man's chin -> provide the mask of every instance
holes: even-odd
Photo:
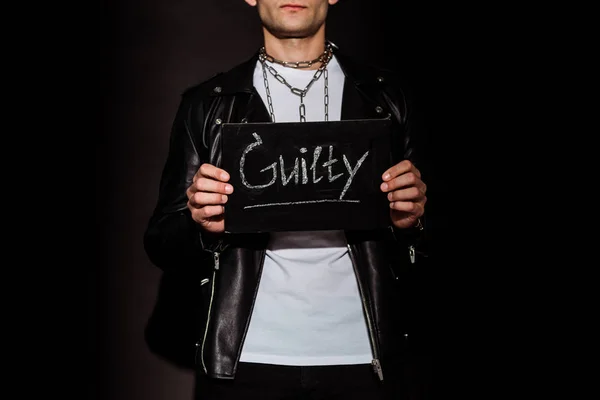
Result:
[[[290,29],[286,30],[271,31],[271,34],[279,39],[304,39],[313,36],[316,32],[306,29]]]

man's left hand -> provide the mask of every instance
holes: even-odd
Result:
[[[398,228],[408,228],[416,225],[419,219],[424,213],[424,209],[427,199],[426,194],[427,186],[421,179],[421,172],[408,160],[403,160],[386,171],[382,175],[383,182],[380,187],[383,192],[387,193],[388,200],[390,201],[390,215],[393,225]]]

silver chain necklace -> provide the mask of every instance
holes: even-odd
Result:
[[[328,122],[328,107],[329,103],[328,90],[328,75],[327,66],[333,54],[331,45],[328,44],[325,51],[326,55],[320,57],[322,64],[316,71],[311,80],[304,89],[295,88],[287,82],[284,77],[277,72],[274,68],[266,63],[266,61],[275,60],[265,52],[264,47],[259,51],[259,60],[262,65],[263,76],[269,111],[271,116],[272,122],[276,122],[274,112],[272,98],[270,92],[268,80],[267,71],[272,74],[275,79],[289,88],[292,93],[300,97],[299,114],[301,123],[306,121],[304,98],[312,85],[324,74],[324,120]],[[294,68],[299,63],[287,63]]]
[[[306,61],[290,62],[277,59],[267,54],[266,53],[264,46],[260,49],[260,53],[264,59],[272,63],[276,63],[286,67],[299,69],[304,68],[309,68],[314,64],[318,62],[324,62],[328,58],[330,53],[333,51],[333,47],[330,43],[326,43],[325,48],[322,54],[318,57],[312,60]]]

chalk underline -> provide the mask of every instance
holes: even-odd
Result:
[[[255,208],[260,207],[281,206],[285,206],[303,204],[326,203],[326,202],[333,203],[360,203],[360,200],[350,200],[328,199],[322,199],[320,200],[310,200],[304,201],[286,202],[268,203],[245,206],[244,209]]]

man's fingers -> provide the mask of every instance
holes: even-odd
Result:
[[[420,171],[415,167],[411,161],[407,160],[404,160],[399,163],[393,166],[387,170],[382,174],[382,179],[385,181],[389,181],[389,180],[406,173],[410,171],[419,177],[421,176]]]
[[[426,186],[420,179],[418,175],[411,171],[403,174],[388,181],[384,182],[380,185],[382,191],[387,192],[399,189],[405,187],[416,186],[420,190],[424,192],[426,191]]]
[[[196,208],[208,205],[215,205],[224,204],[228,201],[228,196],[223,194],[217,193],[213,193],[197,192],[188,199],[191,205]]]
[[[390,208],[394,210],[406,212],[417,216],[418,217],[422,216],[424,211],[424,204],[419,202],[403,201],[395,201],[390,203]]]
[[[197,175],[201,175],[203,177],[211,178],[218,181],[227,182],[230,178],[229,174],[224,170],[207,163],[205,163],[200,166]]]
[[[195,212],[200,219],[204,220],[208,219],[212,217],[218,216],[224,213],[224,207],[220,205],[213,205],[209,206],[205,206],[196,210]]]
[[[417,187],[413,186],[405,189],[397,190],[392,191],[387,194],[388,201],[417,201],[425,198],[425,193]]]
[[[224,205],[228,199],[227,194],[233,193],[233,186],[228,183],[230,177],[227,172],[210,164],[205,163],[200,166],[193,179],[193,184],[187,189],[188,201],[188,208],[191,210],[193,219],[198,223],[206,230],[212,232],[223,232],[224,226]]]
[[[219,193],[222,194],[231,194],[233,191],[233,186],[227,183],[222,182],[211,179],[205,178],[199,178],[194,184],[197,192]]]

